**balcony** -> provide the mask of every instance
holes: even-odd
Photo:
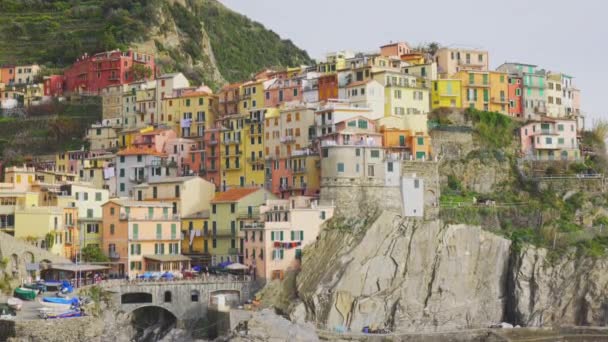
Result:
[[[210,140],[206,142],[206,145],[211,146],[216,146],[218,144],[218,140],[214,139],[212,140]]]
[[[137,175],[139,176],[134,175],[130,175],[129,178],[130,181],[133,182],[139,183],[143,183],[148,181],[148,176],[144,175]]]
[[[307,156],[318,155],[309,149],[304,149],[306,150],[298,150],[292,151],[291,156],[292,157],[298,157]]]
[[[259,157],[257,158],[247,158],[247,162],[250,164],[255,165],[265,164],[265,160],[263,158],[259,158]]]
[[[280,142],[283,143],[287,144],[294,143],[295,141],[295,137],[293,136],[285,136],[280,138]]]
[[[297,168],[292,168],[292,173],[295,174],[300,174],[305,173],[307,172],[307,168],[305,167],[299,167]]]
[[[287,192],[295,190],[305,190],[307,185],[306,183],[298,183],[300,184],[286,185],[281,185],[280,188],[279,188],[281,192]]]
[[[467,87],[476,88],[489,88],[490,86],[490,84],[488,83],[470,83],[466,85]]]
[[[156,215],[152,216],[144,215],[134,215],[129,213],[121,212],[119,215],[119,219],[123,221],[180,221],[180,214],[162,215]]]
[[[156,167],[163,167],[168,165],[166,164],[168,164],[166,159],[154,159],[146,161],[145,165],[147,166]]]
[[[260,214],[259,207],[252,207],[250,211],[248,208],[238,210],[237,214],[237,218],[242,219],[251,219],[258,218]]]
[[[236,248],[229,248],[228,250],[228,254],[231,255],[239,255],[239,250]]]
[[[243,224],[243,230],[252,229],[264,229],[265,225],[264,222],[247,222]]]
[[[225,145],[239,144],[241,143],[240,139],[225,139],[221,142]]]
[[[226,166],[225,165],[224,170],[228,171],[239,170],[242,168],[240,164],[238,165],[234,165]]]
[[[110,251],[109,254],[109,258],[112,259],[120,259],[120,254],[115,251]]]

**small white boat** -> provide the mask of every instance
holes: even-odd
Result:
[[[13,297],[12,297],[7,300],[7,304],[12,308],[18,311],[21,310],[23,303],[23,302],[21,299]]]

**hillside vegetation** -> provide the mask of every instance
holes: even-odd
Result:
[[[190,0],[181,2],[169,0],[67,0],[59,1],[37,0],[0,0],[0,40],[12,43],[0,45],[0,64],[11,63],[38,63],[51,67],[66,67],[84,52],[92,53],[112,49],[133,47],[155,53],[164,72],[182,71],[194,82],[204,81],[216,89],[226,81],[232,82],[244,79],[264,67],[297,65],[312,62],[306,52],[298,48],[290,40],[282,40],[278,35],[244,16],[230,10],[215,0]]]

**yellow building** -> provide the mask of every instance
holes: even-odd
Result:
[[[15,210],[15,237],[36,243],[40,247],[48,250],[52,253],[58,255],[64,255],[64,239],[66,230],[63,220],[63,209],[56,206],[25,206],[19,207]]]
[[[471,108],[483,111],[492,111],[507,114],[508,94],[508,78],[506,74],[501,72],[475,71],[470,70],[468,71],[461,71],[455,74],[455,79],[460,79],[461,83],[462,108]]]
[[[330,53],[326,55],[326,61],[317,63],[317,71],[323,73],[330,73],[345,69],[347,66],[347,59],[352,58],[356,55],[349,51],[339,51],[341,52]]]
[[[212,245],[212,239],[210,235],[210,210],[206,210],[187,216],[182,216],[182,254],[186,255],[191,258],[192,265],[207,265],[211,264],[211,258],[210,249]]]
[[[245,225],[260,221],[259,212],[260,205],[264,204],[266,199],[274,199],[275,197],[265,189],[253,187],[231,189],[225,192],[218,193],[212,202],[212,206],[210,216],[211,226],[208,231],[208,235],[211,241],[211,246],[207,249],[211,255],[211,264],[214,265],[227,260],[243,262],[243,228]]]
[[[431,96],[431,105],[432,109],[441,108],[462,108],[462,98],[461,79],[439,79],[441,80],[432,81]]]
[[[263,121],[266,110],[263,106],[264,102],[264,79],[244,83],[239,89],[239,102],[238,107],[239,113],[226,115],[221,120],[223,127],[228,129],[222,133],[222,145],[220,149],[222,176],[222,188],[256,185],[264,185],[264,160]]]
[[[163,100],[163,105],[166,115],[161,115],[161,123],[165,124],[176,129],[179,137],[187,138],[204,137],[205,130],[211,129],[215,120],[217,101],[217,97],[208,92],[200,91],[193,91],[174,98],[167,98]]]
[[[489,71],[490,83],[490,111],[508,115],[509,104],[508,91],[508,74],[506,73],[495,71]]]

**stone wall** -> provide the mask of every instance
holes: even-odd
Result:
[[[83,341],[102,342],[102,335],[104,327],[104,321],[98,318],[91,316],[77,318],[56,320],[12,321],[0,321],[0,341],[15,342],[79,342]]]
[[[605,178],[601,177],[596,178],[574,177],[560,177],[550,178],[536,178],[540,190],[552,189],[560,192],[564,190],[571,191],[579,191],[591,193],[604,193],[606,190]]]
[[[443,156],[441,157],[449,160],[456,159],[460,159],[466,157],[468,153],[477,148],[473,139],[473,135],[471,131],[454,131],[434,129],[430,132],[432,148],[433,153]]]
[[[71,263],[71,261],[62,257],[52,254],[45,250],[34,246],[26,242],[4,233],[0,233],[0,258],[7,258],[9,262],[7,266],[6,270],[14,279],[19,280],[27,277],[26,267],[26,263],[39,263],[43,262],[60,263]]]
[[[368,179],[356,178],[332,178],[324,177],[321,183],[321,204],[333,204],[336,208],[336,214],[346,217],[356,217],[362,214],[376,211],[380,209],[402,214],[403,208],[400,186],[386,186],[383,179],[373,178]],[[424,179],[425,193],[425,217],[435,217],[434,210],[438,201],[440,193],[438,170],[438,163],[433,161],[401,161],[401,176],[410,177],[414,174],[419,177]]]

